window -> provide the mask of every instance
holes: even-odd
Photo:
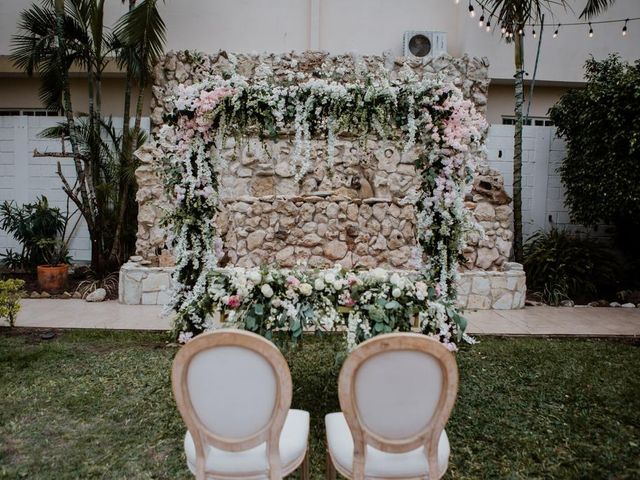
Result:
[[[529,117],[523,120],[523,125],[530,126],[554,126],[553,122],[547,117]],[[502,125],[515,125],[516,121],[515,116],[502,116]]]
[[[0,116],[41,116],[39,117],[48,116],[59,116],[59,112],[54,110],[41,109],[38,108],[34,109],[0,109]]]

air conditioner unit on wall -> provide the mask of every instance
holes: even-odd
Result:
[[[405,31],[404,36],[403,49],[405,57],[419,58],[426,59],[437,57],[447,53],[447,41],[445,32],[423,31]]]

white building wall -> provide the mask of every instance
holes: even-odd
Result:
[[[63,120],[63,117],[43,117],[16,116],[12,117],[0,117],[0,202],[13,200],[19,205],[32,202],[42,195],[47,197],[51,206],[60,208],[62,212],[75,213],[68,225],[69,230],[75,226],[79,215],[75,206],[67,198],[61,187],[61,181],[57,174],[57,159],[42,157],[34,158],[32,154],[34,150],[55,152],[60,151],[60,141],[40,138],[39,134],[43,129],[50,127]],[[81,219],[70,240],[70,253],[74,261],[79,262],[90,261],[91,255],[90,241],[85,222]],[[21,251],[20,245],[4,231],[0,229],[0,252],[4,253],[7,248],[11,248],[15,251]],[[76,180],[75,170],[71,159],[60,159],[63,172],[71,184]],[[143,127],[148,129],[149,121],[147,117],[143,121]],[[122,125],[122,119],[114,119],[115,126]]]

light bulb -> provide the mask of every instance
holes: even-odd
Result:
[[[487,21],[486,28],[486,32],[490,32],[491,28],[490,21]]]
[[[536,38],[536,32],[534,28],[532,31],[532,34],[533,38]]]
[[[455,0],[454,2],[456,5],[459,4],[460,0]]]
[[[627,34],[627,24],[628,20],[629,19],[625,20],[625,23],[622,30],[622,36],[626,36]]]
[[[469,4],[469,14],[471,18],[474,18],[475,16],[475,11],[473,5]]]
[[[589,32],[588,34],[589,38],[592,38],[594,35],[593,29],[590,22],[589,23]]]
[[[504,25],[501,29],[501,33],[503,34],[507,33],[505,32],[507,31],[505,26]]]
[[[479,20],[478,24],[480,28],[484,25],[484,13],[479,19]]]

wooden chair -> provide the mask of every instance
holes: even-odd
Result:
[[[327,461],[327,478],[336,479],[336,470],[342,475],[353,480],[374,479],[438,479],[446,473],[450,448],[444,428],[452,410],[457,393],[458,373],[455,358],[442,344],[421,334],[398,333],[378,336],[359,345],[345,361],[339,376],[339,399],[342,412],[329,414],[325,418],[328,450]]]
[[[257,479],[279,480],[302,466],[302,479],[309,479],[308,450],[309,416],[307,411],[291,410],[292,382],[288,365],[279,350],[267,340],[250,332],[235,330],[219,330],[199,335],[180,349],[174,361],[172,375],[173,391],[179,411],[188,429],[184,443],[188,467],[198,480]]]

